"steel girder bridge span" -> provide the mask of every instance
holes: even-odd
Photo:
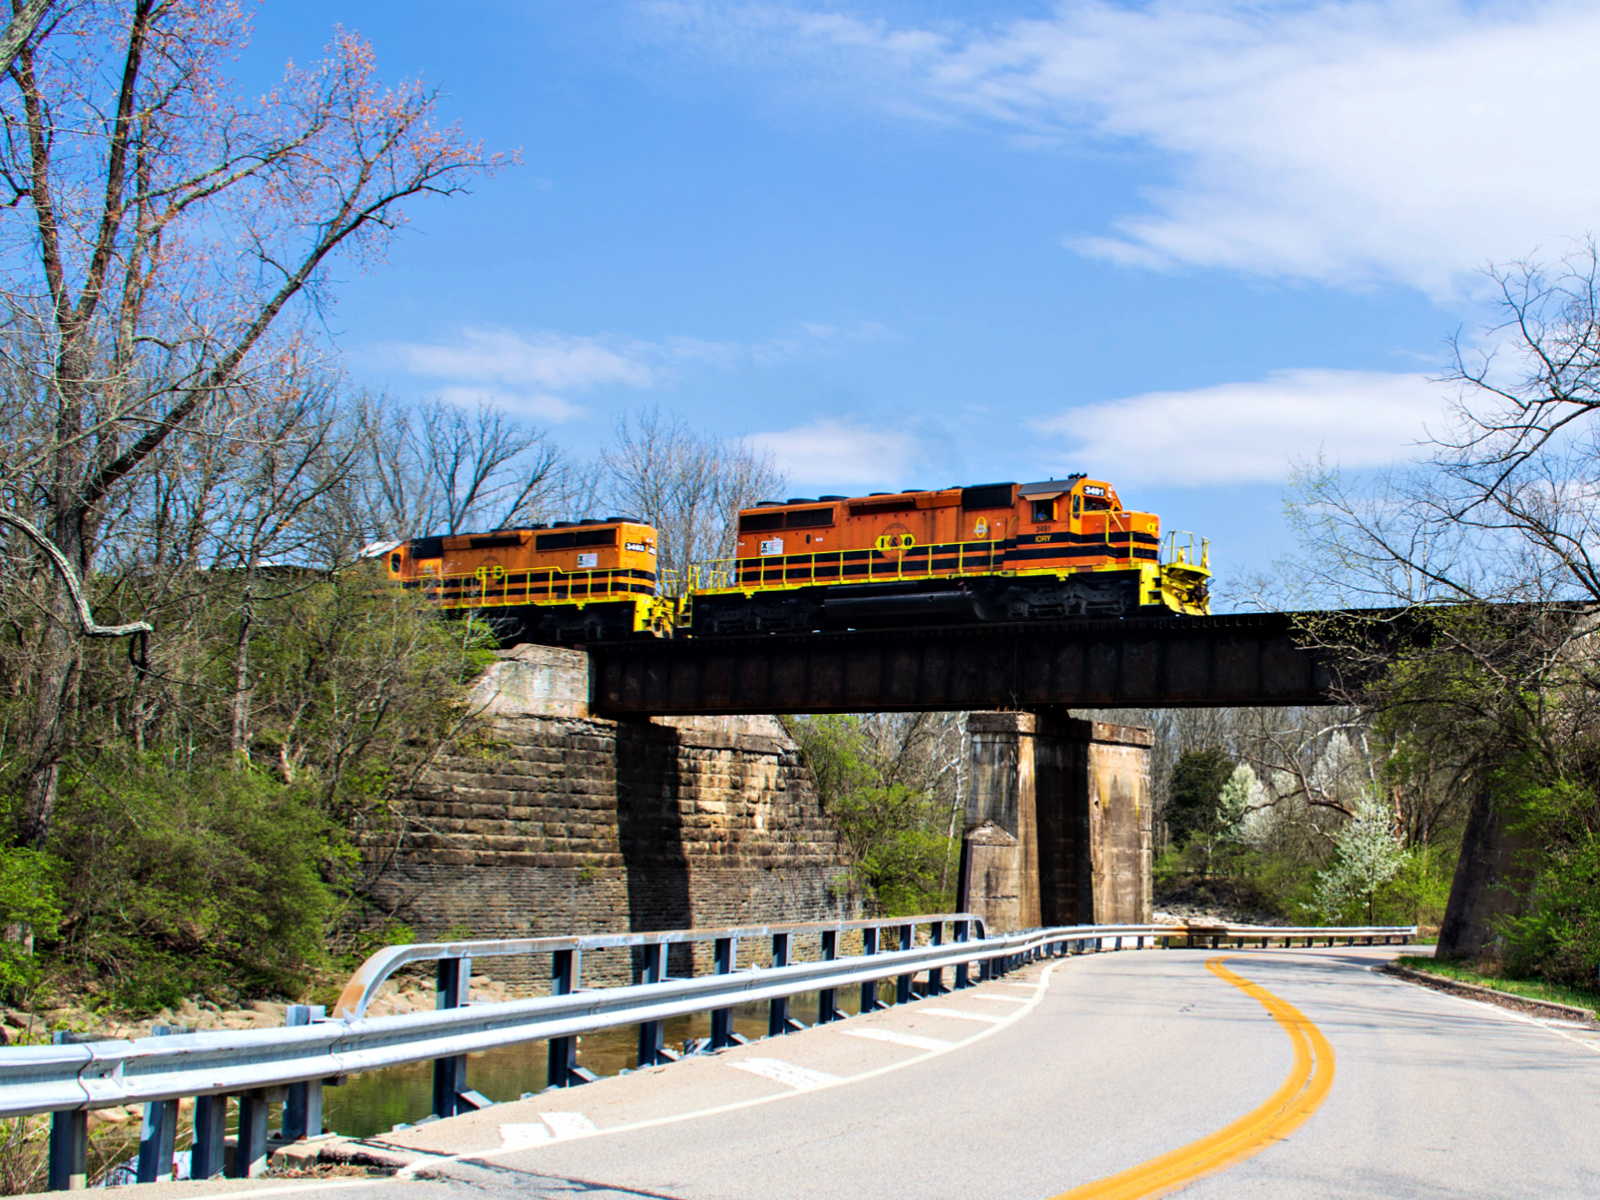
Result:
[[[1327,705],[1337,703],[1338,674],[1297,632],[1293,613],[1258,614],[1011,624],[606,643],[589,646],[589,709],[604,716],[697,715],[895,711],[1015,710],[1059,706],[1106,708]]]

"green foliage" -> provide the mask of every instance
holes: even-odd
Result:
[[[52,846],[61,863],[66,898],[58,957],[110,1005],[139,1012],[170,1005],[195,992],[227,995],[297,994],[309,972],[322,964],[324,924],[334,911],[334,895],[323,879],[342,850],[340,835],[306,792],[260,771],[219,766],[185,769],[169,760],[108,754],[65,777]]]
[[[35,940],[49,941],[55,937],[61,916],[58,885],[59,865],[50,855],[20,847],[0,848],[0,930],[5,934],[0,943],[0,991],[14,1002],[19,1002],[41,977],[41,963],[31,950]]]
[[[884,916],[947,910],[953,903],[959,842],[949,835],[949,808],[935,800],[929,790],[892,781],[891,773],[875,760],[860,718],[843,715],[785,719],[786,726],[799,745],[802,757],[815,775],[822,804],[840,831],[850,851],[854,879]]]
[[[1188,845],[1195,837],[1215,835],[1218,822],[1218,801],[1233,775],[1236,763],[1222,747],[1211,747],[1181,754],[1173,769],[1164,814],[1172,844],[1180,849]]]
[[[0,986],[16,991],[45,974],[119,1009],[143,1014],[200,992],[222,1000],[259,995],[298,995],[315,972],[408,932],[389,929],[386,913],[366,911],[367,865],[359,849],[406,820],[406,787],[442,744],[468,730],[463,687],[493,658],[494,634],[481,620],[444,620],[421,597],[387,585],[369,563],[336,576],[288,573],[250,580],[225,573],[197,582],[185,609],[152,641],[149,673],[132,670],[125,647],[90,644],[47,854],[0,847],[0,926],[32,926],[35,954],[30,959],[21,941],[0,942]]]
[[[853,866],[858,879],[866,885],[884,915],[901,915],[943,910],[950,905],[947,882],[954,841],[938,827],[941,816],[928,796],[899,785],[886,788],[854,788],[834,797],[828,809],[852,849]]]
[[[1522,915],[1504,922],[1507,939],[1507,967],[1513,974],[1536,974],[1570,986],[1595,988],[1600,960],[1600,807],[1592,790],[1567,779],[1540,786],[1518,781],[1514,772],[1503,772],[1500,794],[1514,797],[1517,815],[1512,825],[1536,848],[1529,854],[1533,875]]]
[[[1412,924],[1436,929],[1442,922],[1447,906],[1459,851],[1459,846],[1437,847],[1425,843],[1407,852],[1399,870],[1376,894],[1377,924]]]

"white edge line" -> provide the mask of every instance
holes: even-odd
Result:
[[[1486,1011],[1495,1015],[1545,1030],[1595,1053],[1600,1053],[1600,1043],[1575,1037],[1547,1021],[1492,1002],[1480,1000],[1441,988],[1434,988],[1384,972],[1377,966],[1369,966],[1369,971],[1397,984],[1430,992]],[[1537,1004],[1536,1000],[1529,998],[1527,1002]]]
[[[1007,1017],[994,1013],[985,1013],[937,1007],[921,1009],[924,1014],[953,1019],[976,1021],[991,1024],[1000,1023],[1006,1021]]]
[[[988,1025],[969,1037],[859,1074],[841,1077],[835,1081],[802,1090],[786,1090],[769,1096],[753,1098],[699,1110],[604,1128],[559,1139],[559,1144],[566,1145],[589,1138],[658,1127],[698,1118],[741,1110],[803,1096],[812,1096],[820,1092],[881,1076],[969,1046],[1008,1027],[1030,1013],[1043,998],[1051,975],[1060,962],[1054,961],[1046,965],[1036,984],[1007,984],[1013,987],[1032,987],[1036,994],[1020,1008],[996,1024]],[[427,1160],[404,1167],[387,1179],[411,1179],[416,1171],[435,1168],[455,1161],[481,1161],[558,1144],[554,1138],[548,1143],[532,1146],[506,1147],[480,1152],[466,1152],[450,1156],[432,1156]]]
[[[224,1200],[229,1197],[281,1195],[338,1188],[366,1187],[393,1183],[399,1180],[403,1182],[415,1182],[410,1177],[403,1177],[398,1173],[392,1176],[375,1176],[360,1180],[342,1179],[332,1179],[302,1184],[260,1188],[241,1187],[219,1192],[183,1193],[184,1200]],[[238,1180],[233,1182],[248,1184],[249,1180]]]

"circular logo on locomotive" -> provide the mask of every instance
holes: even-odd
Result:
[[[876,542],[876,550],[881,554],[893,560],[901,559],[906,552],[916,545],[914,536],[904,524],[896,522],[886,527]]]

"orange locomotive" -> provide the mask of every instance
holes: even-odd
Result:
[[[419,588],[443,609],[474,612],[490,620],[506,644],[522,641],[554,643],[591,641],[640,634],[671,634],[677,605],[657,597],[656,532],[652,526],[623,515],[480,533],[426,537],[368,547],[367,557],[382,557],[389,577],[409,588]]]
[[[768,502],[740,512],[736,558],[696,567],[680,621],[698,635],[970,621],[1015,621],[1158,613],[1202,614],[1208,610],[1207,548],[1172,544],[1163,563],[1158,516],[1125,510],[1110,483],[1079,476],[1028,484],[1005,483],[940,490]]]

